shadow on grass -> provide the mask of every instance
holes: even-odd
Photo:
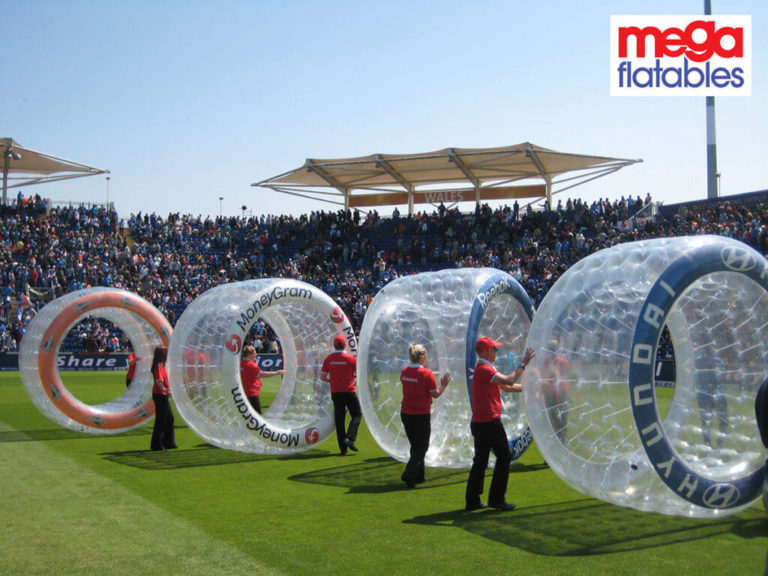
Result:
[[[406,523],[457,527],[498,542],[544,556],[588,556],[651,548],[707,538],[730,532],[745,538],[765,537],[767,520],[765,513],[753,507],[734,516],[720,519],[695,519],[640,512],[591,499],[517,509],[510,513],[487,510],[469,513],[459,510],[424,516],[418,516],[405,521]]]
[[[404,468],[404,464],[387,457],[368,459],[352,463],[346,463],[355,456],[338,457],[345,464],[292,476],[288,480],[313,484],[319,484],[347,488],[350,493],[383,493],[406,490],[406,486],[400,478]],[[467,474],[466,470],[434,469],[429,468],[426,473],[426,483],[416,488],[422,490],[442,486],[465,483]]]
[[[82,432],[78,432],[63,428],[55,429],[25,430],[18,430],[0,431],[0,443],[61,440],[105,438],[104,434],[93,434]],[[152,432],[144,428],[139,428],[132,430],[120,433],[119,436],[146,436]]]
[[[218,449],[212,446],[205,446],[200,448],[190,449],[180,449],[165,451],[138,450],[107,453],[102,454],[106,460],[122,465],[149,470],[179,469],[184,468],[250,462],[269,459],[269,456]]]
[[[105,453],[101,454],[106,460],[122,465],[151,470],[175,469],[206,466],[212,466],[282,459],[308,459],[328,456],[326,452],[314,450],[309,452],[287,456],[279,455],[268,455],[240,452],[218,448],[206,443],[202,443],[191,449],[177,449],[166,451],[139,450]]]

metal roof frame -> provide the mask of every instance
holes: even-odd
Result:
[[[3,153],[3,174],[2,205],[6,206],[8,202],[7,193],[8,189],[102,174],[108,174],[110,170],[104,170],[29,149],[20,145],[11,138],[1,138],[0,143]]]
[[[397,155],[377,153],[362,157],[335,159],[307,159],[303,166],[253,184],[257,187],[337,205],[345,208],[407,204],[411,215],[416,203],[438,204],[443,203],[454,205],[460,202],[520,198],[546,198],[550,203],[552,195],[607,175],[642,160],[636,160],[559,152],[527,143],[495,148],[461,149],[453,147],[426,153]]]

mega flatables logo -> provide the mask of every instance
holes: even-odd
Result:
[[[611,19],[611,96],[751,96],[751,15],[706,16],[694,15],[657,15],[647,16],[613,15]]]

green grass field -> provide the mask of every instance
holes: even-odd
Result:
[[[426,484],[407,491],[399,479],[403,465],[386,456],[362,426],[358,454],[337,456],[334,437],[306,453],[288,457],[268,457],[220,450],[207,445],[176,419],[178,451],[149,452],[150,426],[115,436],[94,436],[68,431],[47,420],[29,401],[17,373],[1,373],[0,382],[0,576],[101,575],[398,574],[647,575],[762,575],[768,549],[768,517],[761,505],[721,520],[696,520],[635,512],[588,498],[571,489],[545,466],[534,444],[512,468],[507,498],[518,505],[516,512],[461,512],[467,471],[428,468]],[[63,373],[64,384],[83,402],[103,401],[117,395],[124,384],[123,373]]]

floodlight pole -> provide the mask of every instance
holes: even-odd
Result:
[[[706,122],[707,144],[707,199],[716,199],[718,196],[718,184],[716,141],[715,116],[715,100],[714,96],[706,96]],[[711,0],[704,0],[704,9],[705,15],[711,15]]]

